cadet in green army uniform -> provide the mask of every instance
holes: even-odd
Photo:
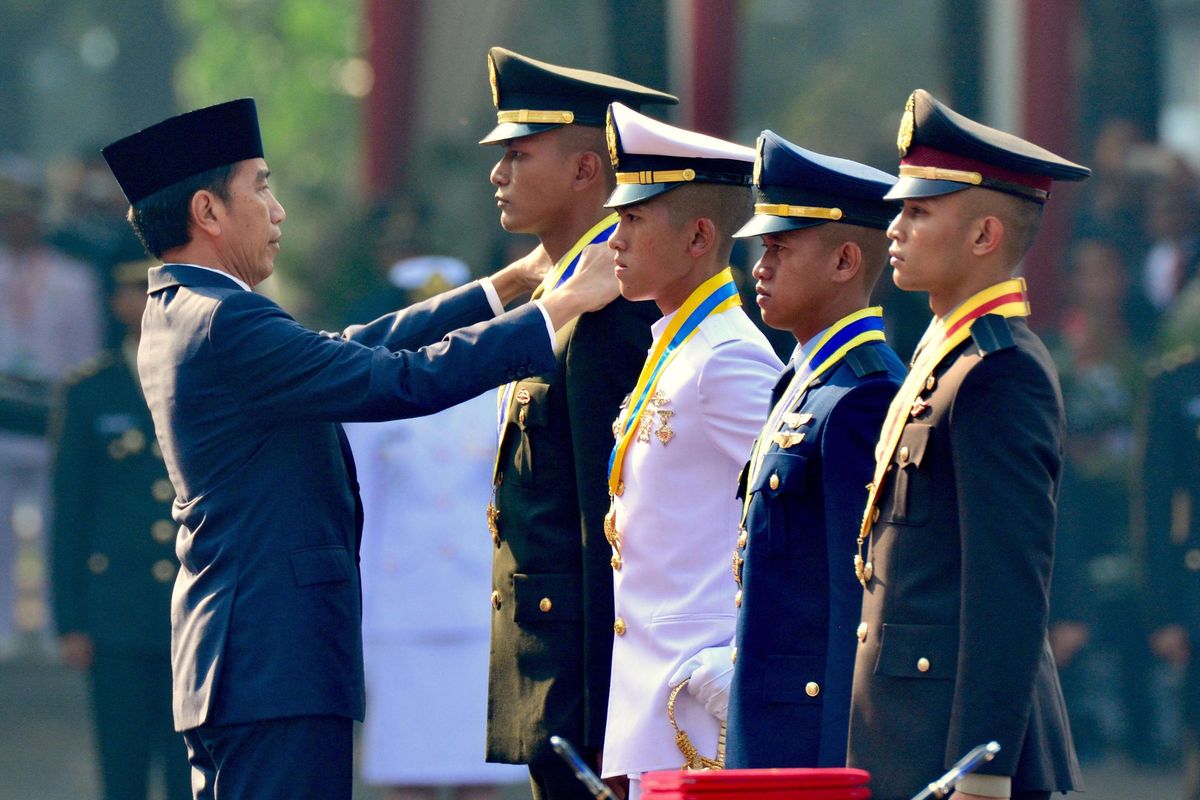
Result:
[[[1166,661],[1186,668],[1182,689],[1184,797],[1194,800],[1200,798],[1200,646],[1200,492],[1200,351],[1191,344],[1163,357],[1153,370],[1143,422],[1144,454],[1142,459],[1139,503],[1146,537],[1146,571],[1152,622],[1155,627],[1150,643],[1155,655]]]
[[[151,761],[161,764],[168,800],[191,797],[189,768],[184,742],[172,727],[169,605],[177,564],[174,549],[177,526],[171,520],[172,489],[138,380],[135,360],[146,293],[147,261],[116,266],[111,304],[114,316],[128,330],[121,348],[85,365],[66,383],[50,430],[57,452],[53,477],[52,576],[54,606],[63,660],[72,668],[88,672],[105,800],[145,800]]]

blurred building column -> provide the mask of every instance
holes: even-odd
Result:
[[[681,99],[681,115],[678,119],[679,126],[728,139],[734,135],[737,105],[736,89],[740,47],[739,4],[728,0],[670,0],[668,17],[669,37],[672,59],[672,89]]]
[[[365,0],[363,18],[367,57],[372,71],[373,85],[363,102],[363,152],[364,184],[368,200],[378,200],[392,194],[404,184],[413,135],[417,129],[419,70],[421,59],[421,28],[424,0]]]

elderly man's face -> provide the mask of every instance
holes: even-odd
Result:
[[[259,158],[239,162],[230,183],[228,202],[220,203],[221,240],[222,259],[228,270],[253,286],[270,276],[274,269],[274,260],[279,251],[282,233],[280,227],[286,216],[284,209],[271,192],[268,182],[270,171],[264,159]]]

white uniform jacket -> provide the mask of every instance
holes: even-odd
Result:
[[[730,555],[736,543],[740,510],[736,495],[738,474],[769,410],[770,392],[782,366],[767,341],[739,307],[706,319],[692,338],[680,347],[662,374],[653,399],[646,404],[640,428],[625,453],[622,495],[615,499],[615,523],[620,539],[620,567],[614,569],[616,630],[602,774],[608,776],[682,767],[683,761],[667,716],[668,680],[681,663],[705,647],[730,644],[736,630]],[[676,718],[703,756],[715,756],[720,723],[685,691],[677,698]],[[669,315],[652,326],[656,342],[670,321]]]

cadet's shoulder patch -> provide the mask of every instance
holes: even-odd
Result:
[[[988,314],[977,319],[971,326],[971,336],[983,356],[1016,346],[1011,328],[1008,319],[996,314]]]
[[[887,371],[887,365],[876,347],[869,346],[858,346],[846,354],[845,360],[859,378]]]

